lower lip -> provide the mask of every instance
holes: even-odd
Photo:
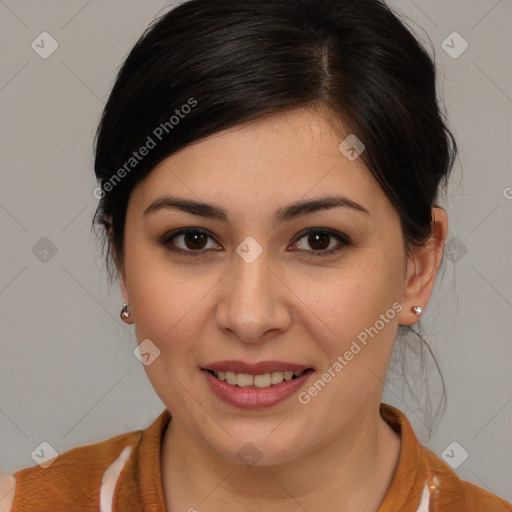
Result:
[[[307,370],[301,376],[291,380],[266,388],[245,388],[236,386],[232,386],[222,381],[206,370],[201,370],[206,379],[208,384],[217,397],[229,404],[237,407],[249,409],[267,407],[274,405],[284,400],[290,396],[298,392],[303,385],[313,372],[313,370]]]

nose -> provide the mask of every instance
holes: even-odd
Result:
[[[249,263],[236,254],[232,268],[220,283],[220,296],[216,314],[217,325],[226,335],[237,338],[245,344],[256,344],[264,342],[287,330],[291,322],[290,306],[293,294],[283,280],[276,265],[272,268],[264,251],[255,261]]]

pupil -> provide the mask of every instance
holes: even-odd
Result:
[[[319,237],[321,240],[322,236],[326,242],[327,241],[327,243],[321,244],[320,245],[319,249],[325,249],[329,245],[328,241],[327,240],[329,237],[330,236],[325,234],[319,233],[315,234],[311,234],[309,237],[309,242],[312,248],[314,249],[315,247],[315,243],[317,243]]]
[[[185,236],[185,241],[188,248],[192,250],[195,250],[203,248],[198,240],[205,237],[206,236],[200,233],[187,233]],[[194,244],[199,244],[199,246],[195,246]],[[190,242],[191,238],[193,240]]]

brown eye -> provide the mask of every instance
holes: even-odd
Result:
[[[189,256],[197,256],[206,252],[206,249],[217,249],[218,247],[215,243],[213,247],[207,247],[208,239],[213,239],[206,231],[188,228],[167,234],[158,242],[162,245],[174,252]]]
[[[295,246],[300,245],[307,246],[313,250],[299,248],[299,250],[310,254],[307,256],[320,256],[332,254],[340,250],[345,246],[349,245],[349,240],[347,236],[330,230],[326,230],[312,229],[303,234],[293,245]],[[305,240],[305,243],[301,243],[300,240]],[[335,243],[336,240],[339,243]]]
[[[327,256],[339,251],[344,247],[350,245],[350,239],[344,234],[330,230],[324,229],[310,229],[302,234],[292,246],[301,252],[313,257]],[[186,256],[200,256],[207,253],[207,249],[214,250],[223,250],[214,242],[212,247],[207,247],[208,239],[214,241],[209,233],[201,229],[185,228],[165,235],[158,242],[171,251]],[[311,249],[299,247],[303,245]],[[304,244],[300,241],[304,239]]]
[[[317,233],[315,234],[311,234],[307,235],[307,244],[315,250],[324,250],[328,248],[331,236],[324,233]]]
[[[196,250],[203,249],[205,245],[206,239],[207,241],[207,236],[202,233],[193,232],[189,232],[178,236],[183,237],[183,241],[187,249],[192,250]]]

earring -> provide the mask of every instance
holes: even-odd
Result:
[[[412,308],[413,312],[419,317],[422,313],[422,307],[420,306],[415,306],[413,307]]]
[[[127,321],[130,317],[130,312],[128,309],[128,304],[123,303],[123,307],[121,311],[120,316],[121,320],[127,323]]]

